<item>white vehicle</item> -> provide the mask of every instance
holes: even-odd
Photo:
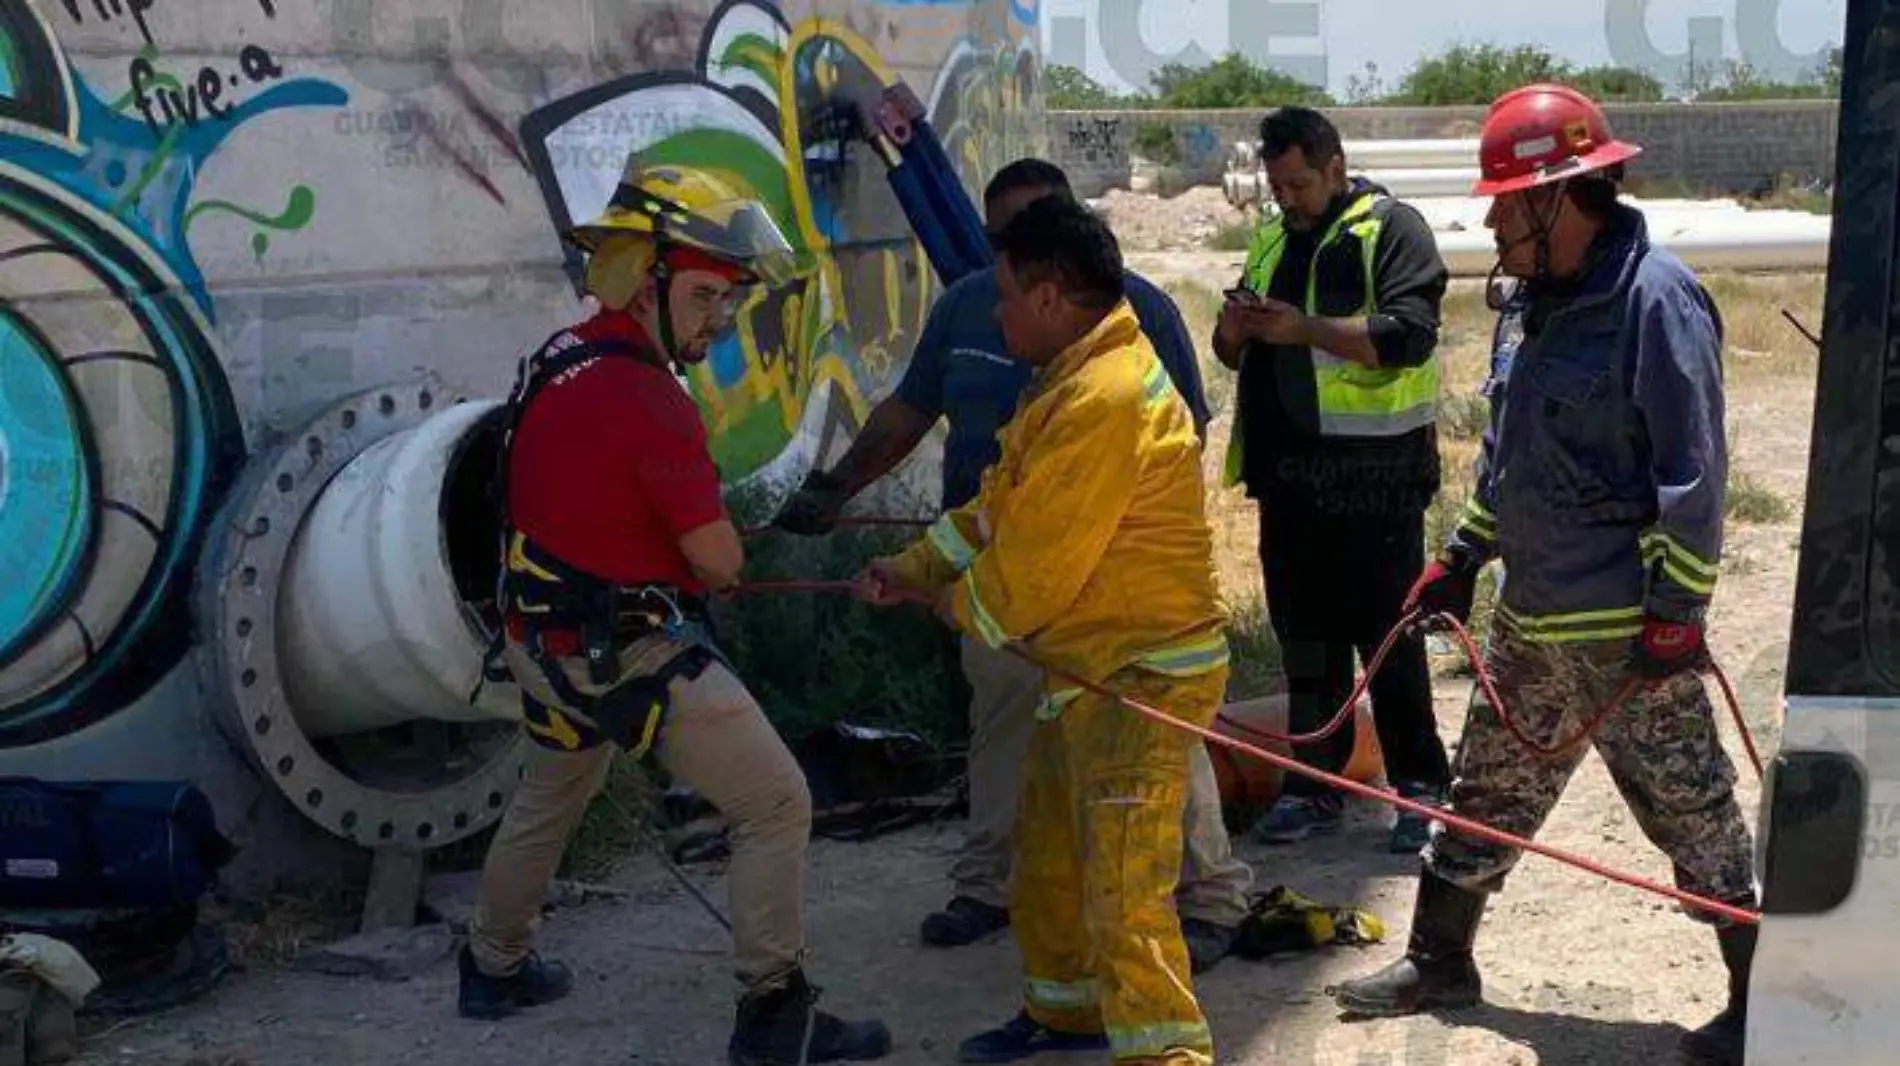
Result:
[[[1878,0],[1849,0],[1837,159],[1836,197],[1809,475],[1787,674],[1785,732],[1762,796],[1760,875],[1764,897],[1760,939],[1752,975],[1747,1061],[1752,1066],[1848,1066],[1900,1062],[1900,840],[1900,619],[1900,320],[1896,320],[1896,244],[1900,234],[1900,65],[1900,6]]]

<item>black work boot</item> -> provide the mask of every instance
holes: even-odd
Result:
[[[819,990],[809,984],[802,970],[793,970],[786,984],[746,994],[739,1003],[735,1028],[729,1043],[729,1066],[801,1066],[805,1064],[875,1060],[891,1052],[891,1035],[882,1021],[848,1022],[816,1009]]]
[[[1717,929],[1717,935],[1722,957],[1729,974],[1729,1000],[1724,1010],[1702,1027],[1684,1035],[1679,1044],[1682,1060],[1702,1066],[1739,1066],[1743,1065],[1749,982],[1759,927],[1752,924],[1737,924]]]
[[[952,899],[945,908],[926,917],[921,926],[920,937],[924,943],[942,947],[964,946],[1010,926],[1009,910],[966,896],[959,895]]]
[[[1421,873],[1407,955],[1377,972],[1328,989],[1342,1009],[1353,1014],[1381,1017],[1406,1015],[1438,1008],[1472,1007],[1481,1000],[1482,984],[1471,951],[1485,904],[1485,894],[1465,890],[1426,871]]]
[[[519,1009],[544,1004],[564,997],[572,989],[572,974],[562,963],[542,960],[531,952],[516,972],[506,977],[493,977],[480,972],[470,949],[464,945],[458,959],[460,985],[458,1001],[459,1014],[466,1018],[493,1020],[507,1016]]]

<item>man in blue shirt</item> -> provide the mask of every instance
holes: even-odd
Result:
[[[779,527],[807,536],[827,532],[848,500],[908,457],[941,417],[950,421],[942,465],[942,507],[958,507],[977,495],[984,471],[1000,457],[997,431],[1011,418],[1035,368],[1010,356],[995,316],[1000,294],[993,269],[957,280],[933,307],[901,383],[875,409],[848,451],[830,470],[814,470],[777,519]],[[1008,926],[1007,891],[1020,771],[1043,688],[1041,671],[1013,654],[964,639],[961,645],[962,668],[971,690],[969,755],[970,825],[965,847],[952,871],[954,898],[922,923],[922,940],[942,947],[966,944]],[[1221,813],[1216,779],[1204,747],[1196,744],[1186,830],[1186,851],[1178,899],[1194,969],[1200,973],[1224,956],[1245,910],[1253,872],[1233,856]],[[1209,418],[1193,342],[1172,299],[1132,271],[1125,276],[1125,292],[1203,438]],[[999,232],[1023,207],[1047,195],[1074,196],[1061,168],[1039,159],[1022,159],[999,170],[985,190],[985,223],[991,233]]]

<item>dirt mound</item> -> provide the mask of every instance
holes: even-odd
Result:
[[[1089,203],[1107,219],[1125,251],[1180,251],[1204,249],[1224,230],[1247,222],[1247,215],[1229,205],[1220,187],[1198,186],[1170,198],[1116,189]]]

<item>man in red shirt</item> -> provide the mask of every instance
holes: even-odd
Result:
[[[728,1057],[735,1066],[870,1060],[889,1053],[891,1037],[881,1022],[846,1022],[815,1009],[816,992],[803,974],[803,867],[812,813],[807,783],[793,757],[714,644],[704,598],[736,586],[745,558],[726,510],[698,410],[673,370],[701,361],[753,284],[783,282],[792,252],[765,209],[704,173],[632,160],[605,215],[569,235],[589,257],[586,287],[601,309],[587,321],[557,334],[525,362],[505,453],[504,638],[497,652],[523,690],[525,724],[537,746],[485,862],[479,906],[460,962],[462,1015],[489,1019],[567,995],[573,975],[531,950],[532,927],[566,845],[610,768],[615,746],[640,757],[651,751],[671,776],[715,804],[733,824],[729,885],[739,1001]]]

